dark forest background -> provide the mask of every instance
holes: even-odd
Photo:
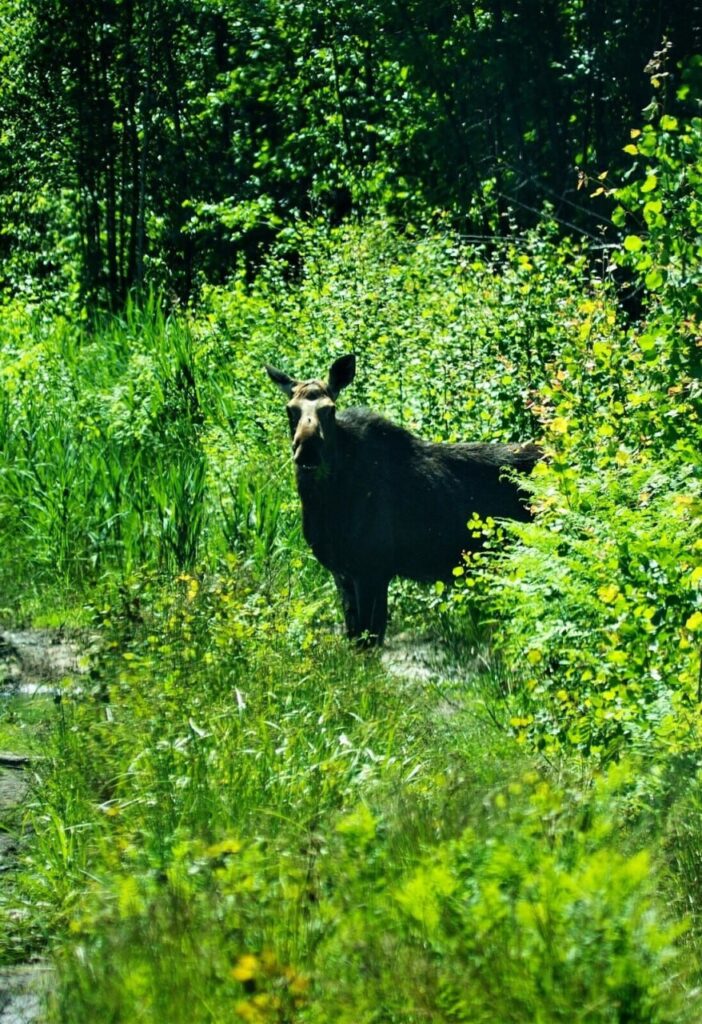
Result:
[[[275,237],[289,238],[290,253],[295,251],[294,225],[302,218],[340,219],[380,210],[399,222],[441,220],[468,235],[493,236],[535,223],[547,205],[555,221],[597,237],[608,228],[609,208],[605,200],[583,201],[592,181],[606,169],[611,176],[630,164],[622,150],[654,87],[666,93],[669,70],[702,47],[702,4],[697,0],[488,0],[481,2],[450,0],[295,2],[288,0],[32,0],[5,0],[0,7],[0,252],[4,292],[92,307],[119,308],[132,290],[152,285],[183,302],[192,299],[203,281],[222,282],[241,261],[252,268]]]

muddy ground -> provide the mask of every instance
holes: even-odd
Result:
[[[56,684],[67,677],[76,676],[81,672],[80,654],[78,645],[73,639],[67,638],[61,630],[50,630],[30,629],[18,631],[0,629],[0,693],[6,695],[21,692],[30,695],[37,692],[52,692]]]

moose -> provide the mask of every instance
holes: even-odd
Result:
[[[362,646],[382,645],[386,629],[389,581],[396,576],[427,582],[449,580],[464,551],[479,549],[482,540],[471,537],[466,525],[472,515],[528,521],[530,513],[525,496],[509,471],[529,473],[543,453],[537,444],[467,443],[429,443],[368,409],[352,408],[337,413],[336,401],[341,391],[353,382],[357,366],[354,354],[333,361],[326,382],[317,379],[299,381],[270,366],[265,367],[270,378],[288,398],[287,408],[298,492],[301,500],[303,533],[318,561],[332,572],[341,600],[348,637]]]

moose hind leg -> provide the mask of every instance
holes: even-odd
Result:
[[[388,579],[364,578],[354,580],[358,612],[359,635],[362,639],[363,646],[377,646],[383,643],[387,623]]]
[[[356,594],[356,589],[352,580],[343,574],[335,573],[334,578],[342,607],[348,638],[354,640],[358,638],[361,631],[359,627],[359,615]]]

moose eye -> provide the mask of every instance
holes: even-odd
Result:
[[[295,406],[288,406],[287,411],[289,422],[292,431],[295,429],[300,419],[301,414],[301,410]]]
[[[328,422],[335,416],[336,408],[334,404],[330,402],[321,404],[317,408],[318,417],[324,422]]]

